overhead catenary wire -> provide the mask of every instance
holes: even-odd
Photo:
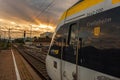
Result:
[[[42,14],[43,16],[45,12],[46,13],[49,9],[50,11],[51,7],[53,7],[55,3],[55,0],[50,0],[52,1],[49,0],[49,4],[45,7],[41,7],[44,5],[45,5],[46,0],[43,0],[41,5],[39,6],[40,8],[39,7],[40,11],[41,12],[36,13],[39,14],[34,17],[35,19],[38,18],[40,19],[42,16]],[[21,30],[19,31],[25,31],[29,33],[30,31],[30,30],[19,29]],[[29,21],[29,24],[35,20],[33,19],[32,18],[30,23]],[[48,20],[47,21],[47,22],[49,26],[50,21],[48,21],[49,19],[47,18]],[[9,27],[5,26],[8,31],[9,29]],[[35,30],[32,31],[33,33],[34,31]],[[33,27],[33,26],[32,25],[32,27]],[[40,32],[39,31],[39,33],[40,33]]]
[[[41,16],[46,10],[52,6],[55,1],[56,0],[54,0],[49,4],[48,5],[48,6],[42,10],[41,11],[35,18],[37,18]]]
[[[41,10],[39,14],[34,18],[36,18],[40,17],[49,7],[53,4],[55,0],[54,0],[49,4],[48,5],[48,6]],[[9,32],[7,31],[11,30],[11,28],[6,26],[4,26],[4,29],[8,30],[5,32]],[[45,0],[41,6],[41,8],[44,4],[45,2]],[[32,21],[34,21],[33,19]],[[8,26],[10,26],[9,24]],[[26,31],[25,29],[24,31]],[[29,31],[28,29],[27,31]],[[18,33],[20,33],[19,31]],[[29,22],[29,24],[30,24],[30,23]],[[12,30],[13,30],[13,29],[12,28]],[[21,31],[21,30],[20,29],[20,31]],[[14,31],[14,33],[15,33],[15,32]],[[16,33],[17,33],[17,32],[16,31]],[[29,32],[29,34],[30,34],[30,33]]]
[[[42,7],[43,7],[46,1],[46,0],[44,0],[44,2],[43,3],[41,3],[42,5],[39,6],[39,9],[40,11],[43,10],[44,8],[42,9]],[[34,15],[38,15],[38,14],[34,14]],[[36,12],[35,13],[36,13]],[[40,14],[40,13],[39,13]]]
[[[34,20],[35,19],[40,17],[49,7],[52,7],[50,6],[54,4],[53,3],[56,1],[54,0],[49,4],[48,5],[48,6],[40,11],[40,12],[36,17],[35,15],[34,19],[32,19],[31,23],[32,22],[34,22]],[[30,31],[30,36],[32,39],[32,31],[33,33],[32,28],[32,24],[31,26],[29,21],[28,25],[29,24],[31,28]]]
[[[18,29],[20,32],[17,31],[16,32],[15,31],[13,32],[13,30],[17,30],[17,29],[13,28],[10,27],[10,25],[5,25],[4,28],[1,29],[4,29],[4,31],[1,32],[7,32],[8,33],[9,31],[12,31],[12,32],[9,33],[24,33],[20,31],[27,31],[28,33],[25,34],[31,34],[28,31],[30,30],[23,30],[22,29],[20,30],[20,29]],[[55,0],[52,0],[53,1],[48,4],[45,8],[42,8],[42,10],[40,10],[40,13],[35,18],[37,18],[40,17],[54,3]],[[45,4],[46,1],[44,1],[40,7],[42,7]],[[37,32],[37,31],[34,31],[34,32]],[[34,20],[31,20],[34,21]],[[41,9],[41,8],[40,8]]]

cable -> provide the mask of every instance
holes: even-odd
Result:
[[[39,14],[34,18],[37,18],[41,16],[43,12],[44,13],[55,1],[56,0],[53,0],[47,7],[40,12],[40,14]]]

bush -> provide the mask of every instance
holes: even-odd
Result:
[[[9,45],[8,41],[4,40],[6,41],[0,41],[0,50],[7,49],[10,47],[10,43]]]

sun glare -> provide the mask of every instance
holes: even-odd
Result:
[[[14,25],[15,24],[17,23],[14,22],[9,22]]]
[[[43,24],[42,24],[38,27],[41,28],[48,28],[48,26]]]
[[[0,19],[0,22],[4,21],[2,20],[4,19]]]
[[[53,31],[54,28],[53,27],[49,25],[42,24],[38,27],[41,28],[52,29]]]
[[[49,24],[41,24],[40,22],[40,25],[34,24],[29,24],[31,25],[25,24],[21,24],[17,22],[6,20],[0,18],[0,25],[2,25],[1,30],[5,32],[8,32],[9,28],[12,28],[10,29],[11,31],[11,35],[16,35],[16,37],[22,37],[17,35],[23,35],[23,31],[26,31],[27,33],[28,38],[30,34],[30,32],[31,30],[33,35],[38,35],[39,37],[39,34],[46,32],[54,32],[55,28],[56,27],[52,26],[52,24],[47,25]],[[6,36],[5,36],[6,38],[8,37]],[[11,37],[14,38],[14,36]]]

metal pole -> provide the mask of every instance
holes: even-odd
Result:
[[[10,43],[10,27],[8,30],[8,37]]]
[[[31,40],[30,39],[32,45],[32,25],[30,25],[31,29],[30,30],[30,38]]]
[[[26,31],[24,31],[24,45],[25,43],[26,35]]]
[[[1,39],[1,25],[0,27],[0,41]]]

